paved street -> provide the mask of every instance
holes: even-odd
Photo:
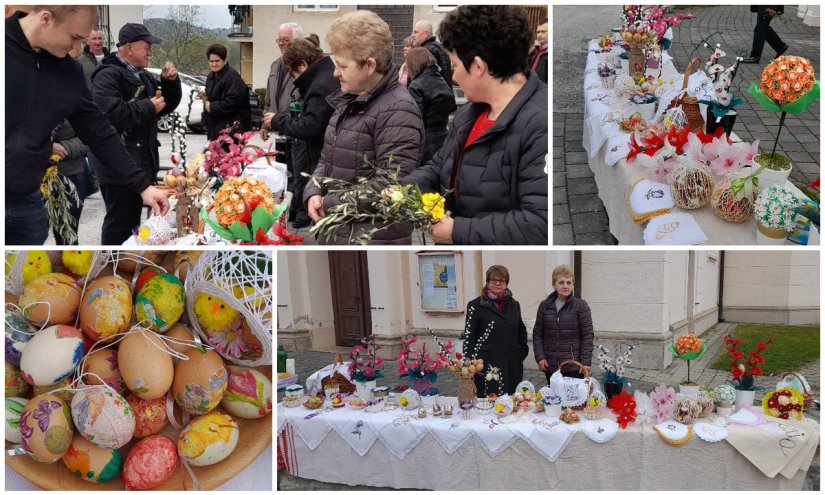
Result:
[[[724,351],[724,336],[735,331],[736,323],[721,323],[700,336],[707,347],[705,354],[691,364],[691,378],[694,382],[714,387],[725,382],[729,376],[729,371],[709,368]],[[631,383],[630,391],[637,389],[648,393],[661,382],[678,389],[678,384],[687,378],[687,363],[680,359],[674,359],[673,363],[664,370],[645,370],[629,368],[626,374]],[[309,375],[333,362],[336,351],[345,356],[351,349],[341,347],[327,350],[328,352],[307,351],[290,353],[288,357],[296,359],[296,370],[303,383]],[[278,472],[278,488],[285,490],[307,490],[324,489],[328,490],[375,489],[368,487],[352,487],[296,478],[282,472]],[[799,372],[808,380],[818,401],[820,392],[820,359],[804,366]],[[449,373],[441,371],[435,384],[444,396],[457,396],[458,379]],[[809,470],[804,489],[819,491],[819,450]],[[389,361],[385,368],[385,378],[379,379],[380,385],[394,386],[408,383],[396,375],[394,361]],[[544,374],[536,370],[525,370],[523,377],[539,387],[547,383]],[[757,378],[757,384],[770,388],[781,379],[781,375]],[[820,410],[816,408],[805,413],[809,417],[820,422]],[[593,372],[597,379],[600,374],[597,363],[594,363]],[[757,392],[756,399],[760,401],[765,392]],[[278,400],[282,399],[279,392]]]
[[[583,110],[583,71],[585,66],[587,41],[619,25],[620,6],[590,6],[586,9],[576,6],[555,6],[553,12],[553,42],[554,48],[553,87],[553,242],[557,245],[586,244],[615,244],[616,240],[609,232],[609,220],[601,201],[581,143]],[[751,48],[755,18],[746,5],[694,7],[689,10],[697,17],[674,28],[674,40],[670,52],[677,68],[682,71],[687,66],[695,47],[707,39],[711,44],[720,43],[731,61],[741,50],[746,57]],[[820,120],[820,105],[815,104],[798,116],[788,115],[779,139],[779,147],[795,164],[790,179],[798,185],[807,185],[819,176]],[[763,109],[747,91],[748,84],[758,80],[762,70],[776,53],[766,44],[760,65],[741,64],[733,92],[746,102],[737,109],[739,115],[733,131],[746,141],[761,140],[760,149],[770,150],[778,129],[779,115]],[[798,55],[810,59],[815,67],[820,67],[820,29],[803,25],[795,6],[786,6],[785,21],[775,20],[770,24],[789,46],[788,55]]]

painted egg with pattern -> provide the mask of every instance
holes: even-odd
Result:
[[[126,458],[123,469],[123,480],[128,490],[147,490],[158,486],[170,477],[174,471],[177,464],[178,456],[174,441],[162,435],[152,435],[138,441],[132,448]]]
[[[79,310],[81,291],[80,287],[74,279],[67,275],[59,273],[50,273],[40,276],[25,286],[17,305],[23,309],[23,316],[33,323],[39,326],[47,323],[51,325],[74,323]]]
[[[96,483],[110,481],[120,474],[123,462],[122,453],[120,449],[107,448],[96,445],[85,438],[80,433],[75,433],[69,448],[63,458],[64,463],[71,473],[83,480]]]
[[[73,432],[64,412],[65,405],[56,395],[46,394],[31,399],[24,408],[20,418],[21,445],[35,460],[45,463],[52,463],[62,458],[68,449],[72,439]]]
[[[141,399],[133,394],[129,394],[126,398],[135,416],[135,430],[133,438],[143,438],[160,432],[166,425],[168,421],[166,407],[166,397],[160,397],[156,399],[146,400]]]
[[[119,448],[127,444],[132,438],[135,428],[135,418],[130,406],[125,399],[105,386],[99,385],[83,389],[76,392],[71,402],[71,411],[75,426],[84,437],[96,445],[108,448]]]
[[[80,329],[95,342],[126,331],[130,323],[132,314],[132,292],[130,286],[122,278],[114,276],[106,276],[93,281],[86,287],[80,307]]]
[[[123,379],[128,389],[142,399],[153,399],[164,396],[171,387],[174,374],[174,368],[171,356],[165,351],[166,347],[162,340],[153,332],[148,330],[132,331],[120,341],[118,352],[118,365]]]
[[[20,366],[20,359],[22,355],[22,351],[33,336],[36,331],[23,317],[15,313],[7,312],[5,316],[5,353],[6,361],[10,362],[16,366]]]
[[[174,379],[171,390],[176,401],[182,410],[194,415],[205,414],[212,410],[220,403],[227,386],[227,370],[221,358],[216,352],[202,348],[195,348],[187,351],[183,354],[189,359],[180,359],[176,365]]]
[[[145,327],[163,333],[173,326],[179,320],[183,313],[185,305],[185,296],[183,284],[178,278],[170,274],[163,273],[153,277],[146,282],[138,292],[135,301],[135,317],[138,323],[143,322]]]
[[[24,349],[21,358],[21,370],[24,378],[28,383],[39,386],[57,383],[70,376],[78,366],[83,355],[84,349],[82,334],[77,328],[66,325],[55,325],[37,332],[32,338]]]
[[[40,386],[36,385],[33,387],[35,396],[37,396],[51,393],[57,396],[66,404],[70,404],[74,393],[70,390],[72,385],[72,377],[70,376],[58,382],[58,383]]]
[[[110,348],[96,350],[86,356],[82,363],[82,373],[91,373],[83,377],[84,382],[90,385],[101,385],[105,383],[111,387],[122,396],[127,390],[126,386],[121,375],[118,363],[118,355],[116,350]]]
[[[9,397],[14,396],[21,396],[26,394],[31,386],[23,379],[20,369],[7,361],[5,363],[5,396]]]
[[[228,366],[229,376],[227,388],[221,403],[224,409],[235,416],[247,419],[254,419],[262,417],[270,413],[272,409],[272,385],[270,379],[257,370],[251,368],[236,366]]]
[[[16,397],[5,397],[5,438],[7,442],[18,443],[21,441],[20,426],[20,417],[24,408],[28,401],[28,399]]]
[[[191,466],[205,466],[214,464],[223,460],[231,454],[237,445],[239,434],[238,426],[231,416],[220,412],[212,412],[193,419],[181,432],[178,439],[178,448]]]

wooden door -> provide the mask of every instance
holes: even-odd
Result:
[[[367,253],[363,251],[331,251],[329,255],[330,272],[336,341],[337,346],[351,346],[359,344],[361,339],[371,334],[371,322],[369,288],[367,261]]]

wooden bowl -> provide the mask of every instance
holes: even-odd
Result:
[[[237,447],[228,458],[211,466],[191,467],[203,490],[215,489],[232,479],[262,454],[272,442],[272,414],[254,420],[239,418],[230,414],[239,425],[239,438]],[[61,460],[51,464],[43,464],[36,461],[26,454],[6,458],[6,464],[23,477],[45,490],[101,490],[120,491],[126,489],[121,475],[105,483],[94,483],[85,481],[72,474]],[[193,482],[179,463],[172,476],[153,490],[194,490]],[[177,445],[178,431],[168,424],[161,433],[172,439]],[[132,440],[122,450],[124,462],[131,448],[138,440]],[[272,375],[271,366],[261,366],[256,368],[271,379]],[[180,409],[175,405],[175,417],[180,419]],[[219,404],[215,411],[226,412]]]

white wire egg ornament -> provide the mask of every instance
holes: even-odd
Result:
[[[673,126],[681,129],[685,127],[688,123],[688,119],[681,105],[674,107],[667,110],[664,118],[664,122],[665,126],[669,128]]]
[[[6,281],[5,286],[5,290],[16,295],[21,295],[24,287],[24,279],[23,270],[28,260],[29,255],[35,253],[35,251],[24,251],[7,251],[5,258]],[[91,263],[88,275],[78,278],[78,284],[83,285],[86,280],[93,280],[102,270],[110,259],[107,255],[108,251],[93,251]],[[13,260],[9,259],[13,256]]]
[[[272,260],[268,253],[259,251],[209,251],[203,253],[187,273],[185,288],[187,296],[187,310],[192,328],[224,358],[236,364],[247,366],[267,365],[272,363]]]

